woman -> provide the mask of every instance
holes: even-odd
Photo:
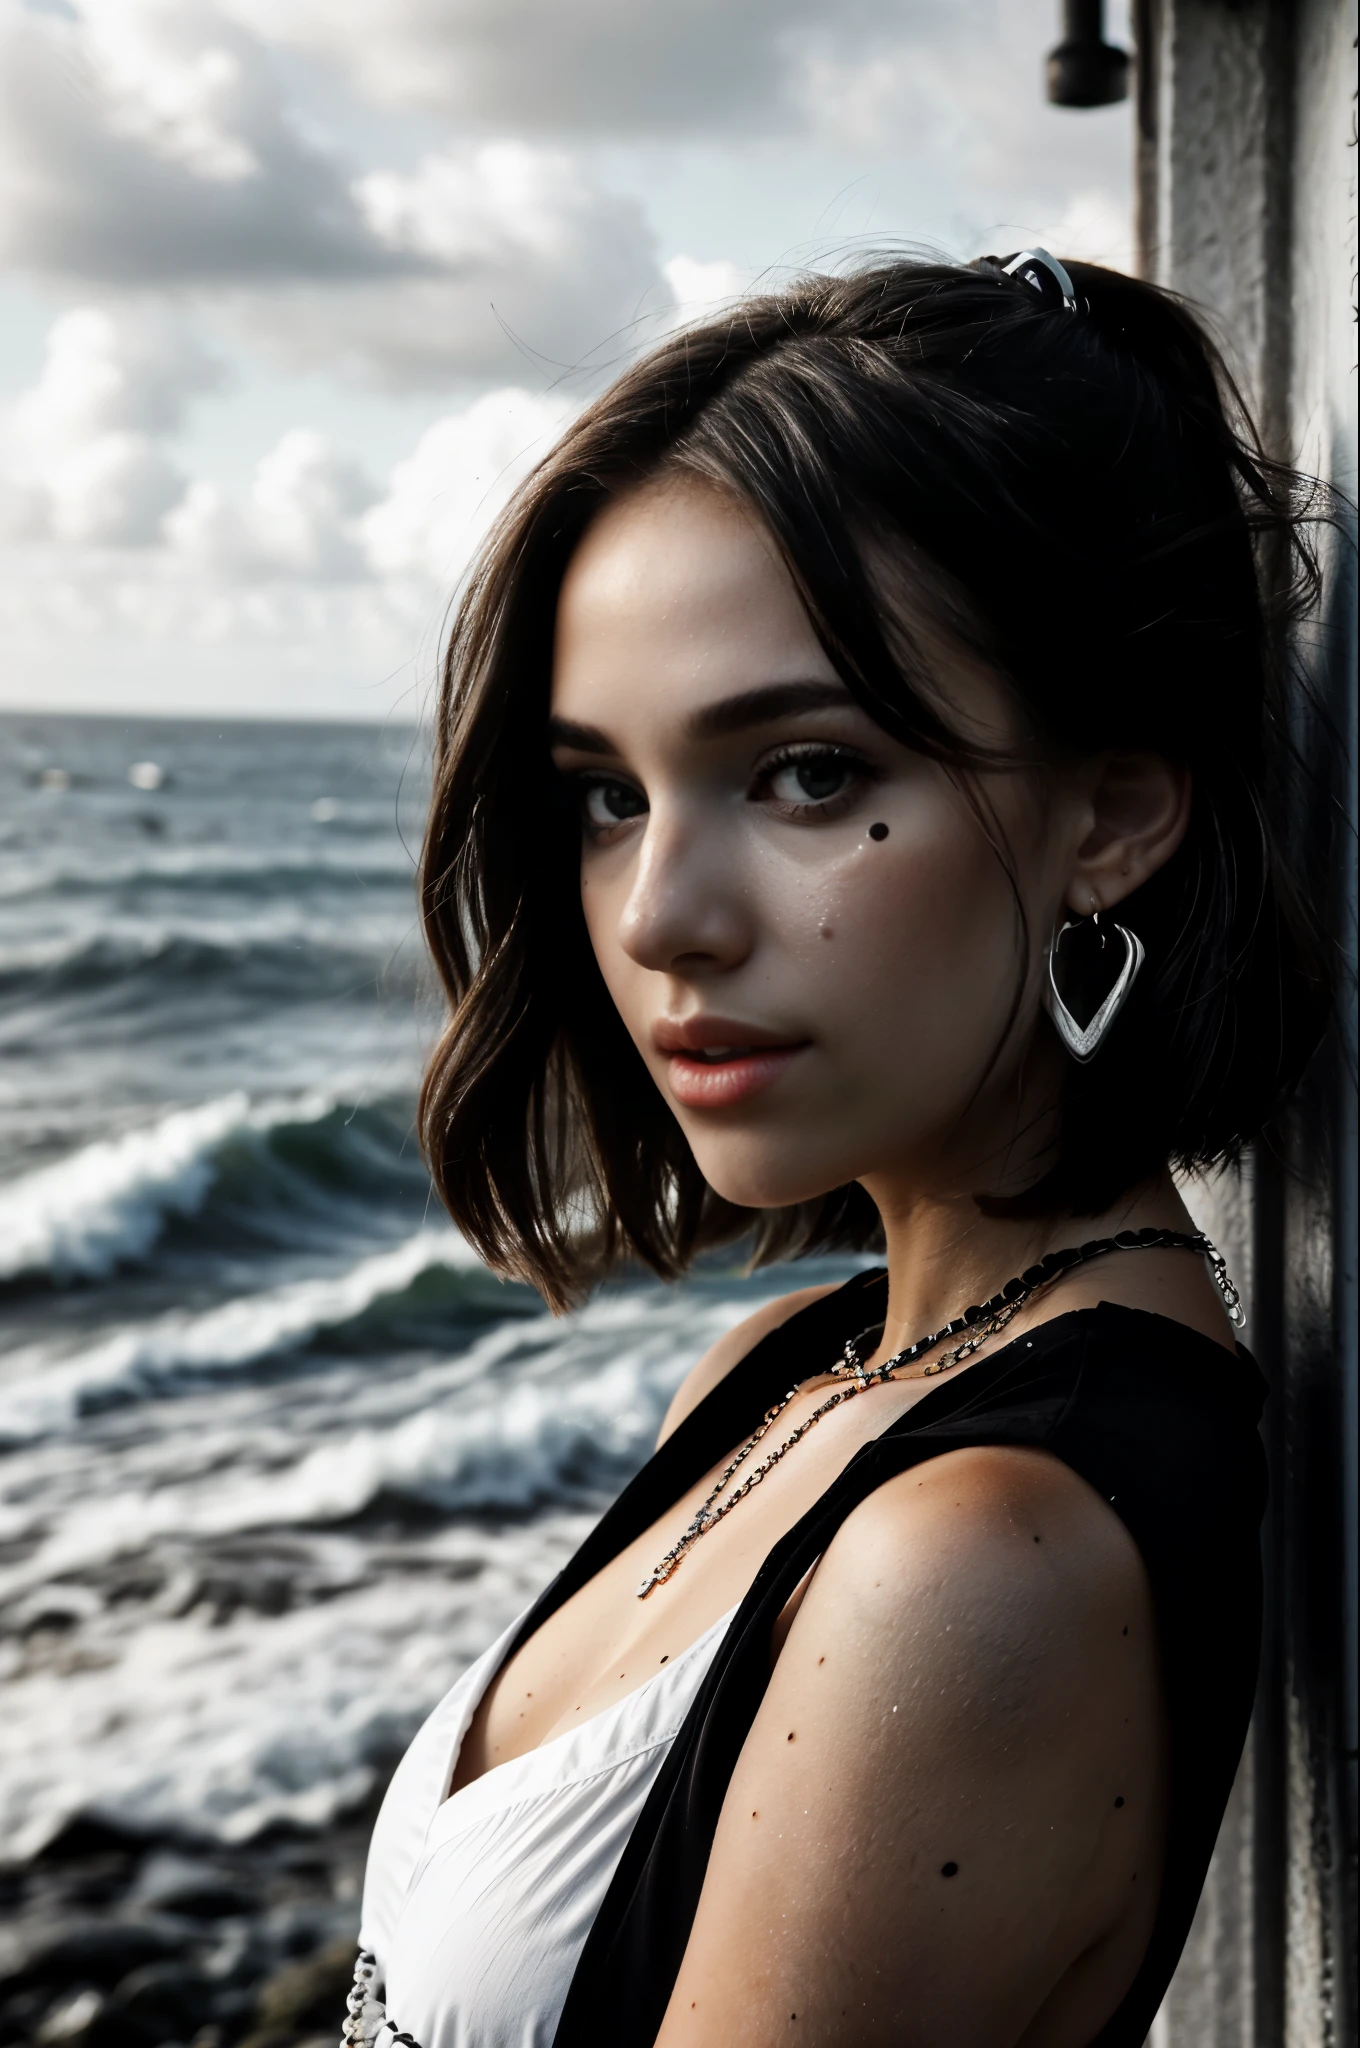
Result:
[[[1288,708],[1272,622],[1312,577],[1292,480],[1262,460],[1201,330],[1152,286],[1032,251],[963,268],[905,261],[797,286],[665,343],[586,411],[517,497],[486,549],[452,632],[424,875],[425,921],[452,1010],[421,1104],[428,1157],[454,1219],[497,1271],[529,1278],[559,1308],[623,1257],[674,1277],[705,1247],[747,1236],[758,1259],[881,1244],[884,1267],[762,1307],[695,1366],[675,1397],[655,1455],[551,1588],[438,1706],[395,1775],[372,1844],[351,2034],[440,2048],[551,2044],[953,2043],[953,2048],[1136,2048],[1182,1948],[1244,1736],[1258,1653],[1261,1377],[1233,1335],[1237,1296],[1171,1175],[1236,1157],[1293,1084],[1321,1026],[1324,975],[1275,830]]]

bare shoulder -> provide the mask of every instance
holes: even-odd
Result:
[[[757,1343],[802,1309],[835,1291],[838,1282],[796,1290],[762,1305],[712,1345],[688,1373],[673,1398],[658,1434],[658,1445],[666,1439],[696,1406]]]
[[[800,2039],[881,2041],[916,2048],[944,2039],[973,2048],[1089,2041],[1099,2033],[1133,1978],[1155,1919],[1165,1828],[1167,1774],[1152,1594],[1136,1548],[1107,1504],[1049,1453],[1019,1447],[948,1452],[880,1487],[844,1521],[812,1576],[751,1727],[724,1802],[694,1926],[658,2048],[700,2048],[721,2011],[743,2010],[753,2048],[784,2041],[795,2011]]]
[[[891,1621],[910,1610],[919,1629],[937,1623],[948,1632],[954,1615],[966,1624],[977,1648],[1004,1660],[1017,1652],[1030,1660],[1036,1640],[1086,1639],[1087,1628],[1117,1615],[1120,1630],[1133,1614],[1150,1625],[1152,1609],[1147,1573],[1134,1541],[1107,1503],[1067,1465],[1041,1448],[996,1446],[970,1448],[942,1455],[879,1486],[845,1519],[819,1565],[805,1607],[819,1587],[815,1608],[874,1627],[886,1650],[910,1658],[916,1652]]]

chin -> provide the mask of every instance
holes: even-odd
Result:
[[[834,1163],[780,1153],[775,1147],[763,1152],[756,1142],[743,1143],[740,1158],[734,1158],[725,1149],[693,1144],[694,1157],[706,1181],[721,1198],[737,1206],[753,1209],[776,1209],[820,1198],[857,1177],[858,1168],[848,1160]]]

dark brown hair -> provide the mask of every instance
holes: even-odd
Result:
[[[1057,1162],[1019,1206],[1035,1213],[1095,1213],[1168,1163],[1193,1169],[1236,1157],[1294,1085],[1327,1013],[1326,969],[1284,849],[1282,777],[1295,709],[1279,623],[1317,595],[1307,486],[1264,456],[1214,347],[1183,303],[1144,282],[1074,263],[1077,312],[985,259],[973,267],[895,260],[845,276],[817,276],[667,339],[584,411],[512,500],[477,561],[451,627],[438,714],[434,792],[421,870],[425,928],[451,1011],[421,1092],[420,1129],[436,1185],[458,1226],[496,1270],[529,1279],[557,1307],[622,1256],[672,1277],[703,1247],[751,1233],[756,1261],[873,1241],[878,1218],[853,1185],[796,1208],[747,1212],[715,1196],[613,1007],[591,952],[579,903],[579,824],[554,780],[545,740],[556,602],[566,563],[601,502],[668,468],[707,478],[751,506],[775,540],[820,640],[855,699],[893,736],[967,774],[977,761],[949,726],[870,568],[899,548],[951,602],[946,620],[1005,674],[1043,747],[1068,754],[1137,746],[1188,762],[1193,774],[1192,823],[1177,854],[1118,909],[1146,946],[1147,964],[1097,1061],[1066,1070]]]

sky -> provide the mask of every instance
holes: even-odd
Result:
[[[667,328],[747,289],[887,248],[922,247],[964,259],[1039,242],[1059,253],[1128,265],[1132,243],[1130,109],[1058,110],[1044,102],[1042,58],[1059,33],[1055,0],[284,0],[0,0],[0,709],[416,720],[427,705],[449,603],[488,520],[576,406]],[[1127,8],[1113,5],[1107,34],[1127,44]]]

